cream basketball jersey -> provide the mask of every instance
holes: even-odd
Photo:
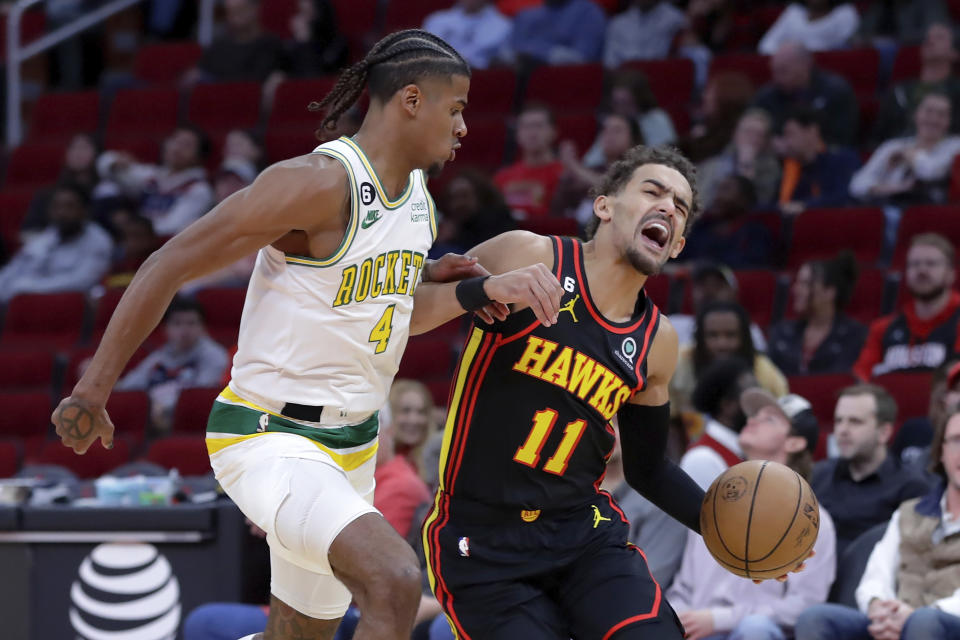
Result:
[[[320,145],[314,152],[337,159],[347,170],[351,192],[351,215],[342,243],[334,254],[322,259],[288,255],[268,245],[259,252],[247,292],[230,386],[239,397],[259,402],[268,409],[278,409],[286,403],[323,406],[323,421],[376,411],[382,408],[408,338],[414,291],[419,283],[428,251],[436,236],[435,206],[427,190],[422,170],[411,171],[405,191],[394,201],[389,200],[376,173],[359,146],[347,137]]]

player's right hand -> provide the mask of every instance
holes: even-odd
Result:
[[[104,407],[95,405],[75,396],[71,396],[62,400],[52,414],[51,421],[56,426],[56,432],[65,446],[72,448],[74,452],[81,455],[85,453],[98,437],[105,449],[111,449],[113,445],[114,427]]]
[[[564,292],[556,276],[543,263],[537,263],[496,276],[492,276],[484,282],[484,292],[492,300],[506,304],[516,304],[520,307],[530,307],[542,325],[550,326],[556,323],[560,307],[560,302]]]

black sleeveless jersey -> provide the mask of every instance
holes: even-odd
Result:
[[[646,385],[646,358],[659,324],[660,311],[642,291],[631,319],[620,324],[603,319],[591,299],[583,265],[582,244],[576,239],[554,237],[554,269],[564,290],[558,322],[549,328],[541,325],[529,308],[510,315],[505,321],[490,325],[476,321],[464,349],[451,392],[440,464],[440,490],[455,498],[526,510],[562,510],[578,507],[595,498],[616,438],[610,423],[621,404]]]

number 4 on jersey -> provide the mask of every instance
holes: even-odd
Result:
[[[370,333],[368,341],[372,343],[376,343],[375,352],[377,354],[383,353],[386,349],[392,332],[392,321],[394,313],[395,305],[389,305],[385,310],[383,314]]]

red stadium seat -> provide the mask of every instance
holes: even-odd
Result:
[[[168,469],[177,469],[182,476],[190,476],[205,475],[211,472],[209,456],[203,436],[173,436],[154,441],[151,445],[145,457],[149,461]]]
[[[625,64],[625,68],[635,68],[643,72],[647,79],[650,88],[660,105],[688,105],[692,94],[694,85],[694,67],[692,61],[686,58],[669,58],[658,60],[631,61]]]
[[[265,137],[266,152],[270,162],[276,162],[286,159],[310,153],[319,144],[312,130],[285,130],[269,130]]]
[[[0,415],[0,436],[5,438],[13,436],[28,437],[40,437],[45,438],[49,430],[51,413],[53,409],[50,393],[45,391],[33,392],[14,392],[0,391],[0,406],[4,407]]]
[[[302,133],[308,134],[319,127],[322,119],[322,113],[308,111],[308,105],[312,102],[319,102],[334,86],[336,78],[319,78],[288,80],[279,85],[274,96],[273,103],[267,125],[268,131],[280,129],[295,129]]]
[[[582,65],[552,66],[542,66],[535,69],[531,75],[527,84],[524,102],[536,101],[548,104],[556,113],[571,112],[588,112],[593,114],[600,102],[603,88],[603,70],[600,64],[584,64]]]
[[[908,208],[903,213],[897,233],[897,239],[892,260],[892,267],[899,270],[904,268],[906,255],[911,239],[920,233],[933,232],[940,233],[953,243],[954,247],[960,247],[960,217],[955,206],[922,205]]]
[[[52,386],[54,367],[54,355],[48,348],[20,351],[0,351],[0,388],[9,391],[39,391],[48,392]]]
[[[449,392],[451,387],[452,379],[443,377],[423,381],[430,391],[435,406],[440,407],[448,407]]]
[[[894,372],[875,377],[870,381],[885,388],[895,398],[898,407],[897,416],[898,425],[907,419],[917,417],[923,417],[928,415],[931,380],[932,374],[928,372]]]
[[[210,411],[216,398],[221,391],[220,387],[195,387],[182,390],[179,397],[174,411],[171,430],[175,433],[204,433]]]
[[[196,300],[203,308],[205,313],[207,330],[211,337],[224,344],[233,344],[237,342],[239,328],[246,294],[246,290],[242,288],[212,288],[199,291],[196,296]]]
[[[478,115],[505,114],[509,113],[513,108],[516,85],[516,77],[513,71],[507,68],[476,69],[471,74],[469,97],[469,108],[465,115],[469,132],[472,124],[472,119]]]
[[[339,31],[347,36],[351,51],[351,59],[358,59],[364,55],[369,47],[365,41],[366,34],[374,29],[378,13],[379,0],[332,0],[335,10]]]
[[[19,235],[20,228],[34,196],[34,189],[30,187],[12,189],[8,187],[0,192],[0,236],[8,253],[12,255],[20,246]]]
[[[52,93],[40,95],[31,110],[31,121],[29,139],[33,141],[50,140],[64,140],[79,132],[94,133],[98,128],[99,120],[100,98],[99,93],[94,91],[67,93]]]
[[[86,303],[84,295],[78,292],[49,294],[22,294],[13,298],[8,305],[2,334],[0,334],[0,343],[6,348],[13,346],[17,348],[41,345],[53,347],[66,347],[75,344],[80,337],[86,310]]]
[[[457,152],[456,160],[452,167],[459,169],[469,165],[487,171],[493,171],[503,163],[504,151],[507,139],[507,128],[503,117],[487,116],[481,116],[473,118],[467,118],[468,135],[462,140],[462,147]]]
[[[161,152],[161,142],[164,135],[158,132],[152,135],[144,136],[134,133],[126,132],[112,133],[108,132],[105,136],[104,143],[105,149],[113,151],[123,151],[129,153],[139,161],[148,164],[158,164],[162,163]]]
[[[143,440],[149,417],[150,402],[147,393],[143,391],[113,391],[108,399],[106,406],[106,410],[118,432],[136,444]]]
[[[20,453],[16,443],[11,441],[0,441],[0,478],[9,478],[14,476],[19,469]]]
[[[113,288],[107,289],[96,305],[92,330],[89,341],[92,345],[97,345],[100,341],[107,326],[125,290]],[[166,340],[162,321],[144,342],[144,348],[151,349],[160,345]]]
[[[192,42],[176,42],[170,43],[149,45],[141,47],[138,51],[134,63],[134,76],[153,85],[176,83],[185,72],[196,65],[203,53],[202,48],[199,44]]]
[[[714,56],[710,62],[709,76],[713,77],[719,73],[734,71],[743,73],[753,82],[754,86],[758,88],[770,81],[769,57],[751,53],[731,53]]]
[[[384,32],[388,33],[396,30],[421,27],[426,17],[433,12],[451,8],[451,0],[420,0],[416,2],[406,2],[393,0],[387,3],[384,21]]]
[[[260,21],[263,28],[268,31],[284,39],[288,39],[292,38],[292,34],[290,30],[290,20],[297,12],[297,8],[298,0],[271,0],[267,2],[260,3]]]
[[[860,263],[873,265],[879,258],[883,243],[885,223],[883,211],[879,208],[871,207],[849,207],[847,208],[813,209],[804,212],[794,220],[787,265],[790,269],[798,267],[807,260],[832,257],[845,248],[852,250]]]
[[[669,313],[672,311],[670,307],[670,298],[671,282],[670,278],[667,274],[661,273],[647,278],[644,288],[647,294],[651,299],[663,313]]]
[[[122,437],[115,437],[112,449],[105,449],[99,440],[94,442],[84,455],[78,455],[71,449],[63,445],[60,440],[51,440],[45,444],[36,460],[39,464],[49,464],[58,465],[69,469],[81,479],[95,479],[128,462],[130,458],[130,446]]]
[[[554,217],[541,217],[539,218],[530,218],[518,222],[518,228],[542,235],[578,236],[579,230],[576,220],[572,218]]]
[[[876,48],[869,47],[864,48],[848,49],[814,52],[814,59],[817,66],[842,76],[847,80],[858,95],[875,95],[877,90],[877,78],[879,74],[879,54]]]
[[[822,432],[828,433],[832,432],[834,411],[839,392],[844,388],[856,383],[856,378],[849,374],[820,374],[817,375],[789,376],[788,381],[790,391],[803,397],[811,403],[813,411],[819,421]]]
[[[32,187],[36,188],[46,186],[56,181],[62,171],[65,146],[63,141],[54,142],[26,143],[13,150],[8,163],[5,183],[7,187]]]
[[[419,379],[449,376],[453,367],[453,352],[449,340],[443,337],[415,336],[408,341],[399,368],[397,376],[403,378]]]
[[[63,388],[67,392],[73,388],[79,379],[81,364],[92,357],[95,352],[95,346],[71,350],[69,353],[64,373]],[[128,362],[121,375],[121,377],[139,364],[150,352],[148,349],[141,347],[134,354]]]
[[[558,116],[556,120],[556,125],[559,140],[572,140],[575,144],[579,154],[585,154],[591,147],[596,137],[598,125],[596,116],[592,113],[585,113],[566,114]]]
[[[757,270],[737,270],[735,274],[738,282],[738,296],[740,304],[747,310],[753,322],[765,330],[770,323],[774,310],[778,285],[776,272],[758,269]]]
[[[145,138],[150,135],[165,136],[174,130],[178,122],[179,95],[176,89],[158,88],[126,89],[117,92],[111,105],[106,126],[107,137],[121,133]]]
[[[920,45],[914,45],[912,46],[900,47],[897,51],[894,60],[889,81],[891,85],[897,84],[903,81],[918,78],[920,74],[921,68]]]
[[[193,89],[189,98],[187,116],[188,121],[208,132],[236,129],[252,129],[258,124],[260,112],[260,85],[255,82],[231,82],[229,83],[201,84]]]

